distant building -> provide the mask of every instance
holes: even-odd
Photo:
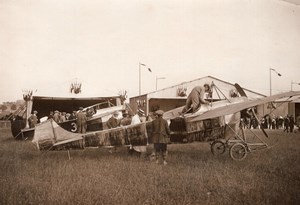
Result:
[[[209,76],[200,78],[162,89],[139,96],[133,97],[129,99],[130,105],[134,110],[141,109],[145,110],[146,113],[154,111],[158,109],[161,109],[166,111],[185,105],[186,99],[188,95],[195,86],[202,85],[202,86],[206,83],[210,85],[212,84],[216,85],[212,87],[213,92],[211,98],[213,101],[221,99],[231,98],[239,94],[238,93],[234,85],[228,82]],[[265,95],[243,88],[245,92],[249,98],[258,98],[265,97]]]

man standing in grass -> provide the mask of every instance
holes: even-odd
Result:
[[[161,110],[159,110],[154,113],[158,116],[157,117],[156,119],[152,121],[152,135],[153,139],[156,162],[157,163],[159,163],[159,154],[161,154],[163,159],[163,164],[166,165],[167,165],[166,156],[167,158],[167,147],[168,139],[170,134],[170,130],[168,124],[166,120],[162,118],[164,112]]]

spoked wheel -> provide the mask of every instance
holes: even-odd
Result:
[[[232,159],[237,161],[241,161],[246,158],[247,152],[247,148],[241,143],[235,143],[230,149],[230,155]]]
[[[224,153],[226,149],[226,147],[225,143],[219,140],[214,141],[211,145],[211,151],[213,155],[220,155]]]

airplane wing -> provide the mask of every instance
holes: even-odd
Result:
[[[87,120],[89,121],[100,118],[107,117],[107,118],[111,116],[112,113],[116,111],[121,111],[125,109],[121,106],[114,106],[116,107],[111,107],[108,109],[104,108],[103,111],[99,112],[97,110],[97,113],[92,116],[93,117]]]
[[[57,142],[52,145],[53,147],[61,145],[68,143],[73,142],[80,140],[83,140],[83,137],[81,136],[76,136],[76,137],[69,139],[58,142]]]
[[[40,150],[47,149],[54,146],[61,145],[56,143],[65,142],[71,142],[81,140],[83,139],[83,135],[78,133],[73,133],[65,130],[61,127],[53,120],[52,119],[41,123],[37,124],[35,128],[34,135],[32,141],[37,147]]]
[[[147,137],[146,123],[141,123],[134,125],[130,125],[111,129],[92,132],[84,133],[85,134],[77,133],[73,133],[65,130],[52,120],[48,120],[48,121],[41,123],[36,126],[34,136],[32,142],[36,145],[39,150],[43,150],[55,147],[62,145],[67,145],[71,143],[70,147],[74,146],[77,148],[101,146],[121,146],[130,145],[136,146],[143,145],[147,145]]]
[[[278,99],[285,98],[287,97],[290,98],[297,95],[300,95],[300,91],[289,91],[291,92],[286,92],[259,99],[251,100],[246,101],[228,105],[214,109],[212,109],[206,112],[191,119],[189,120],[192,121],[196,121],[214,118],[222,116],[236,113],[245,109],[253,107],[258,105],[267,103],[272,102]]]
[[[230,100],[226,99],[227,100],[222,100],[210,103],[208,106],[208,104],[206,105],[202,104],[199,110],[193,113],[188,113],[183,115],[181,112],[184,106],[176,108],[172,110],[168,111],[164,113],[163,118],[167,120],[173,119],[178,117],[183,116],[187,119],[191,119],[200,115],[207,112],[209,110],[213,110],[217,108],[245,101],[247,101],[249,100],[245,97],[237,97],[235,98],[230,98]]]

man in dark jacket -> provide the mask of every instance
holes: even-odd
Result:
[[[154,113],[158,116],[157,117],[156,119],[152,121],[152,135],[153,139],[156,162],[157,163],[159,163],[159,155],[161,152],[163,160],[163,164],[166,165],[167,163],[166,159],[167,153],[167,147],[168,139],[170,134],[170,130],[168,124],[166,120],[162,118],[164,112],[161,110],[159,110]]]

